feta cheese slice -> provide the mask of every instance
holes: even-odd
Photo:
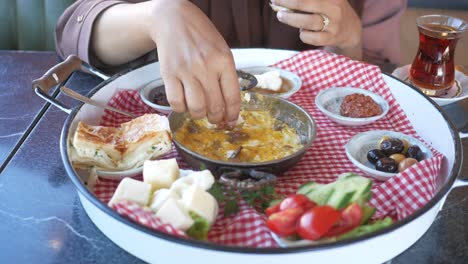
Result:
[[[170,197],[163,203],[160,209],[156,212],[156,217],[160,218],[164,222],[170,224],[175,228],[182,231],[186,231],[193,225],[194,221],[190,216],[187,210],[174,198]]]
[[[179,195],[174,191],[169,189],[160,189],[154,192],[153,197],[153,198],[149,207],[155,213],[159,210],[164,203],[170,198],[172,198],[176,200],[180,200],[181,199]]]
[[[147,183],[143,182],[127,177],[122,180],[119,184],[116,190],[108,204],[110,206],[121,201],[127,200],[128,201],[134,202],[142,206],[146,206],[148,204],[151,192],[151,185]]]
[[[179,168],[177,162],[175,158],[171,159],[161,160],[145,160],[143,168],[143,176],[144,182],[148,183],[152,185],[152,189],[155,190],[163,188],[170,188],[172,183],[179,177]]]
[[[274,91],[279,91],[282,85],[282,80],[278,71],[269,71],[259,75],[253,75],[256,77],[257,81],[257,87]]]
[[[193,185],[183,192],[181,203],[184,205],[186,209],[193,212],[207,220],[210,225],[213,223],[216,218],[218,211],[218,205],[216,199],[210,194],[197,185]]]

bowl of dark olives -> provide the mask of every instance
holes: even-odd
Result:
[[[145,86],[140,89],[140,97],[145,104],[158,111],[162,113],[167,113],[171,112],[171,108],[167,99],[165,91],[165,87],[162,79],[157,79]]]
[[[380,130],[375,130],[356,134],[348,142],[345,146],[346,155],[357,167],[369,176],[379,180],[386,180],[395,175],[403,171],[422,160],[431,158],[433,155],[429,148],[420,141],[412,137],[402,133],[392,131]]]

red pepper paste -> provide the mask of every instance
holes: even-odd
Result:
[[[340,114],[346,117],[363,118],[375,116],[382,114],[382,110],[378,104],[369,96],[361,94],[355,93],[346,96],[343,101],[340,108]]]

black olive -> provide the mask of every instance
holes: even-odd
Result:
[[[391,138],[389,139],[383,140],[380,145],[380,149],[388,156],[396,153],[401,153],[404,149],[404,144],[400,139],[396,138]]]
[[[407,155],[408,158],[413,158],[417,160],[417,161],[421,161],[423,158],[423,154],[420,148],[416,145],[413,145],[408,148]]]
[[[383,158],[382,158],[377,161],[375,166],[376,170],[382,171],[385,172],[393,173],[398,171],[398,167],[396,161],[390,158],[386,157],[385,157]]]
[[[160,86],[155,88],[150,91],[148,96],[150,101],[153,103],[164,106],[168,106],[170,105],[167,99],[165,91],[164,86]]]
[[[378,149],[372,149],[367,153],[367,157],[368,161],[374,164],[380,159],[386,157],[386,156],[382,150]]]

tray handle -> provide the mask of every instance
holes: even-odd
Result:
[[[95,75],[105,80],[109,78],[109,77],[90,66],[88,63],[82,61],[78,56],[74,55],[70,55],[63,61],[54,66],[50,69],[41,77],[32,81],[32,88],[35,93],[41,98],[57,107],[63,111],[69,114],[72,109],[66,106],[61,102],[54,98],[53,96],[49,95],[49,91],[56,86],[62,86],[63,84],[73,72],[81,70]]]

